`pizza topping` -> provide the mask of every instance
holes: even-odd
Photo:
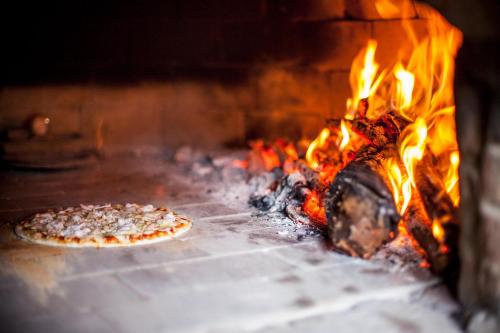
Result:
[[[141,206],[136,204],[116,205],[109,204],[98,206],[82,204],[78,207],[70,207],[56,212],[52,211],[35,215],[31,218],[20,223],[18,227],[21,233],[30,235],[32,239],[52,239],[58,242],[74,242],[81,243],[82,239],[89,243],[104,243],[108,244],[121,243],[145,239],[151,239],[175,234],[175,230],[185,230],[190,226],[190,222],[178,216],[166,208],[156,208],[152,205]]]

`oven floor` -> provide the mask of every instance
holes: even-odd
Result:
[[[174,166],[160,159],[115,158],[104,160],[95,167],[63,172],[39,172],[1,171],[0,176],[0,222],[0,316],[3,328],[10,332],[236,332],[343,332],[379,330],[385,332],[461,332],[449,315],[458,307],[435,278],[394,267],[383,261],[362,261],[326,250],[320,237],[295,237],[253,215],[251,208],[237,209],[224,200],[211,195],[195,181],[186,177]],[[133,202],[146,204],[165,205],[192,218],[194,222],[192,229],[180,238],[152,245],[114,249],[68,249],[35,245],[17,239],[12,233],[13,223],[37,211],[83,203],[96,204]]]

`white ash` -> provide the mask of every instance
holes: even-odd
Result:
[[[264,224],[270,224],[274,226],[278,235],[292,239],[296,240],[301,241],[307,238],[316,238],[323,237],[324,231],[312,225],[297,223],[281,213],[260,213],[255,215],[258,221],[262,222]]]

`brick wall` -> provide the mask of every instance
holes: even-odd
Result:
[[[393,55],[396,40],[403,44],[409,42],[396,17],[385,19],[378,17],[372,1],[328,1],[322,0],[302,1],[259,0],[245,2],[225,1],[181,1],[170,6],[160,6],[158,12],[125,7],[122,14],[93,17],[94,27],[90,34],[98,28],[106,28],[92,46],[97,47],[97,56],[82,51],[81,62],[70,53],[60,64],[36,58],[27,64],[22,56],[6,73],[18,72],[21,83],[16,82],[16,75],[7,78],[0,92],[0,129],[17,127],[30,115],[36,113],[47,115],[52,119],[53,135],[79,133],[91,143],[99,136],[103,139],[105,150],[153,150],[189,144],[207,147],[226,145],[243,145],[247,140],[258,137],[313,137],[323,125],[326,117],[341,116],[345,111],[345,101],[350,95],[348,73],[354,55],[374,36],[379,42],[380,62]],[[26,67],[53,68],[56,77],[37,71],[24,78]],[[423,25],[423,21],[407,11],[400,17],[410,17],[412,24]],[[396,1],[402,4],[412,3],[407,1]],[[82,77],[82,70],[88,72]]]
[[[461,155],[460,168],[460,186],[461,196],[460,211],[461,233],[460,245],[461,269],[459,296],[467,313],[472,315],[469,332],[500,331],[500,225],[500,134],[500,91],[498,58],[500,57],[497,45],[500,40],[500,5],[498,1],[486,0],[476,1],[458,0],[450,2],[434,0],[430,2],[451,22],[459,27],[464,35],[464,42],[457,59],[455,86],[456,114],[459,146]],[[491,315],[489,320],[485,313]]]

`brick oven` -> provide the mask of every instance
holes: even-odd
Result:
[[[442,244],[435,238],[428,247],[398,240],[395,223],[369,255],[359,255],[360,249],[338,253],[333,235],[267,208],[263,211],[261,195],[255,208],[248,205],[270,182],[278,204],[287,171],[285,162],[289,142],[304,161],[314,139],[337,118],[339,141],[345,137],[346,101],[353,99],[353,61],[375,40],[377,73],[392,70],[397,57],[407,66],[418,42],[433,34],[424,5],[411,0],[206,0],[171,1],[79,3],[8,4],[1,14],[3,49],[0,59],[0,129],[1,133],[0,240],[0,291],[4,300],[0,313],[9,331],[165,331],[194,332],[365,331],[378,327],[396,332],[495,332],[500,326],[500,181],[500,115],[498,71],[499,5],[495,0],[424,1],[460,30],[464,37],[456,57],[454,86],[455,114],[460,164],[460,205],[453,208],[453,242]],[[14,225],[36,213],[81,205],[125,204],[130,203],[166,206],[193,219],[193,229],[178,238],[151,245],[113,249],[72,249],[31,244],[13,234]],[[251,169],[257,146],[277,152],[278,168]],[[404,217],[393,191],[388,203]],[[427,234],[439,232],[431,218]],[[429,203],[440,209],[447,198]],[[444,266],[440,252],[445,244],[447,257]],[[372,230],[364,236],[372,242],[376,238]],[[424,235],[411,238],[426,243]]]

